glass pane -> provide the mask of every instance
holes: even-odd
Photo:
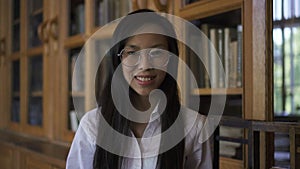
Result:
[[[300,8],[298,0],[273,0],[273,42],[274,46],[273,47],[274,51],[273,55],[274,59],[274,67],[273,72],[274,82],[274,113],[276,117],[280,120],[280,116],[299,116],[300,112],[299,97],[300,79],[298,75],[300,72],[300,35],[299,8]]]
[[[281,20],[282,16],[282,10],[281,12],[282,8],[282,0],[273,0],[273,11],[277,11],[275,12],[273,12],[273,19],[274,21],[278,20]]]
[[[69,99],[69,115],[67,119],[68,119],[68,130],[74,131],[75,132],[77,130],[79,122],[80,117],[81,119],[81,113],[79,112],[84,112],[84,105],[82,104],[77,104],[78,103],[83,103],[85,102],[85,98],[82,96],[70,96]],[[76,104],[76,109],[75,111],[75,105],[73,104]],[[83,106],[78,106],[78,105],[82,105]]]
[[[85,112],[85,92],[84,90],[85,86],[84,63],[85,65],[83,56],[78,57],[81,51],[81,48],[70,49],[69,54],[69,89],[70,93],[69,98],[69,108],[68,112],[69,112],[67,119],[68,119],[68,129],[72,131],[76,131],[78,126],[78,119],[80,118],[81,114]]]
[[[29,98],[29,106],[28,115],[28,119],[27,123],[30,125],[38,126],[42,126],[43,112],[42,97],[38,96],[33,96]]]
[[[11,114],[11,120],[12,122],[16,122],[19,123],[20,121],[20,98],[18,97],[13,97],[12,101]]]
[[[31,8],[33,13],[38,11],[42,9],[43,7],[43,0],[31,0],[32,5],[31,3],[32,8]]]
[[[42,91],[43,81],[43,57],[41,56],[36,56],[31,58],[30,57],[29,68],[29,86],[30,90],[29,91],[39,92]]]
[[[16,20],[20,19],[20,0],[14,0],[13,3],[13,11],[12,9],[13,13],[13,20]]]
[[[18,59],[17,61],[13,61],[12,64],[12,80],[13,92],[19,92],[20,90],[20,62]]]
[[[102,26],[116,19],[126,15],[131,9],[130,10],[130,5],[131,1],[129,0],[96,0],[95,3],[95,25],[98,26]]]
[[[19,51],[20,49],[20,24],[15,24],[17,25],[13,25],[12,42],[12,51],[15,52]]]
[[[78,57],[80,52],[81,48],[75,48],[77,49],[73,49],[70,51],[69,60],[69,81],[69,89],[77,92],[83,92],[84,90],[84,78],[85,80],[84,71],[84,61],[83,57]]]
[[[71,0],[70,2],[69,0],[70,11],[69,16],[70,24],[69,31],[69,35],[75,35],[81,33],[83,33],[85,30],[85,7],[84,0]]]
[[[296,0],[295,3],[295,17],[300,17],[300,1],[298,0]]]
[[[37,2],[32,0],[30,1],[29,2],[29,11],[28,20],[29,18],[28,25],[29,29],[28,34],[28,47],[30,48],[38,46],[42,44],[42,43],[38,36],[38,27],[43,21],[43,13],[42,2],[44,1],[40,0],[36,5],[35,3]]]
[[[42,125],[43,113],[43,101],[42,96],[43,98],[43,57],[41,56],[34,56],[36,57],[31,57],[29,61],[28,72],[29,72],[28,76],[29,96],[29,100],[28,105],[29,103],[28,116],[28,124],[41,126]]]
[[[12,78],[11,76],[12,84],[12,97],[11,110],[11,114],[10,118],[12,122],[20,122],[20,61],[18,60],[12,62]]]
[[[283,3],[283,15],[285,19],[287,19],[291,18],[291,13],[292,5],[291,1],[293,0],[284,0]]]
[[[20,49],[20,0],[14,0],[12,6],[13,4],[12,17],[12,36],[11,34],[12,42],[12,51],[15,52],[19,51]]]

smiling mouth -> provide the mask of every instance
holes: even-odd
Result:
[[[154,76],[135,76],[136,79],[142,82],[147,82],[152,80],[156,77]]]

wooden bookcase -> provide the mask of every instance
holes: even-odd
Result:
[[[130,11],[131,1],[115,0],[44,0],[37,1],[29,0],[16,0],[10,1],[0,0],[1,25],[0,29],[1,53],[0,77],[1,81],[0,90],[0,113],[2,117],[0,121],[1,135],[9,133],[7,137],[12,138],[8,142],[4,137],[0,139],[1,146],[6,154],[2,156],[0,160],[4,162],[2,167],[11,168],[53,168],[63,168],[65,164],[65,158],[75,132],[71,129],[70,112],[74,109],[73,98],[81,100],[83,106],[82,113],[96,107],[93,98],[94,90],[85,86],[91,86],[94,82],[92,77],[81,75],[81,86],[76,90],[71,88],[73,68],[78,54],[90,36],[105,24],[124,15]],[[84,73],[89,74],[94,68],[86,65],[93,63],[88,51],[83,51],[85,55],[82,59]],[[17,157],[19,166],[14,166],[12,159],[15,152]],[[113,30],[109,30],[102,38],[109,39]],[[34,142],[37,140],[49,145],[40,147]],[[49,157],[49,153],[56,153],[60,153],[59,158]],[[26,141],[19,141],[23,136],[31,138]],[[85,46],[89,49],[96,50],[97,46]],[[32,142],[32,146],[26,147],[25,145]],[[52,146],[57,147],[52,150],[48,149]],[[62,152],[56,151],[61,148]]]
[[[92,78],[82,75],[83,86],[72,92],[71,87],[72,74],[74,63],[80,51],[85,55],[83,64],[88,65],[93,62],[88,51],[96,50],[95,46],[85,46],[86,52],[81,50],[88,38],[106,23],[127,13],[130,5],[133,9],[146,7],[176,15],[190,21],[196,21],[235,27],[240,24],[243,28],[242,39],[242,86],[227,88],[228,101],[234,101],[239,106],[225,108],[226,112],[230,112],[230,115],[238,113],[243,120],[253,120],[270,121],[272,117],[272,65],[272,33],[271,21],[272,5],[271,0],[200,0],[187,4],[183,4],[184,0],[149,1],[131,0],[119,0],[120,11],[111,18],[102,18],[99,12],[105,10],[103,2],[112,2],[112,0],[42,0],[37,3],[29,3],[33,0],[16,0],[10,1],[0,0],[0,94],[0,121],[1,132],[16,133],[17,135],[31,137],[30,141],[37,140],[54,145],[60,145],[62,149],[68,150],[74,135],[70,123],[70,113],[74,108],[72,98],[78,98],[84,106],[81,111],[85,112],[95,107],[92,88],[87,87],[94,83]],[[27,167],[48,168],[63,168],[63,161],[57,160],[47,161],[48,155],[43,156],[43,151],[38,153],[25,147],[17,142],[11,141],[11,144],[0,145],[8,156],[4,155],[0,158],[10,168],[21,168],[22,165],[16,166],[7,157],[16,157],[20,163]],[[235,168],[242,168],[247,166],[247,149],[245,145],[242,149],[242,159],[235,159],[224,157],[220,158],[220,164],[226,167]],[[210,87],[192,89],[188,91],[193,96],[209,99],[211,92]],[[82,65],[87,74],[94,68]],[[186,55],[181,55],[182,59],[188,63],[190,58]],[[104,39],[110,39],[113,29],[107,33]],[[260,139],[261,147],[267,144]],[[247,129],[242,133],[247,137]],[[186,87],[190,84],[185,79]],[[188,78],[181,74],[182,79]],[[37,115],[38,121],[33,120]],[[19,140],[14,136],[12,140]],[[19,5],[13,4],[19,1]],[[160,2],[167,2],[161,5]]]
[[[215,47],[221,59],[226,73],[226,67],[225,65],[226,59],[222,59],[224,52],[220,52],[218,44],[211,39],[213,37],[218,37],[218,32],[222,33],[220,37],[226,36],[224,32],[226,28],[233,29],[239,33],[238,27],[242,27],[242,32],[236,38],[230,35],[231,41],[239,41],[239,37],[242,41],[237,43],[241,52],[238,59],[239,64],[236,69],[240,71],[242,77],[238,85],[229,85],[232,81],[229,74],[228,88],[224,83],[214,89],[214,95],[222,95],[225,86],[226,86],[226,98],[227,98],[223,115],[237,117],[243,120],[253,120],[272,121],[272,78],[271,74],[272,66],[272,45],[272,33],[271,21],[272,15],[271,11],[272,1],[266,0],[203,0],[189,1],[176,0],[173,5],[174,6],[173,13],[193,23],[207,35],[211,42]],[[199,78],[200,88],[190,89],[188,78],[184,77],[186,82],[185,87],[190,94],[200,98],[203,106],[199,109],[205,114],[209,108],[204,105],[209,105],[212,90],[208,84],[204,85],[200,83],[205,81],[205,72],[194,71],[194,76],[199,76]],[[239,157],[231,157],[222,156],[219,160],[220,168],[246,168],[248,165],[248,145],[240,145],[240,150]],[[197,66],[192,55],[182,55],[182,57],[191,67],[191,69],[201,67],[200,60],[196,61]],[[241,139],[247,138],[250,131],[246,129],[242,129]],[[223,51],[226,50],[223,38],[221,39],[223,47]],[[262,139],[260,143],[265,146],[266,142]],[[220,134],[222,134],[225,130],[221,129]],[[260,158],[265,159],[264,155]],[[228,141],[224,142],[219,143],[228,143]]]

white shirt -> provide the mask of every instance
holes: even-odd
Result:
[[[69,152],[66,165],[67,169],[93,169],[93,163],[94,153],[96,149],[96,143],[98,124],[100,116],[96,109],[95,109],[85,114],[83,118],[81,119],[79,127],[76,133]],[[201,130],[203,126],[205,119],[205,117],[201,115],[196,115],[199,116],[195,119],[188,118],[191,116],[186,116],[187,120],[187,124],[191,124],[191,121],[194,122],[190,129],[191,130],[186,131],[185,143],[184,156],[184,165],[186,169],[212,169],[212,159],[210,146],[209,141],[202,143],[199,142]],[[157,164],[157,155],[152,157],[142,158],[134,158],[124,157],[122,163],[122,169],[155,169]],[[161,132],[161,127],[160,118],[154,118],[157,120],[150,120],[144,132],[139,144],[137,140],[134,144],[136,144],[140,148],[139,152],[147,152],[147,150],[151,148],[147,142],[147,141],[142,138],[147,138],[157,135]],[[184,113],[193,111],[189,109],[184,108]],[[157,116],[157,112],[153,112],[151,118]]]

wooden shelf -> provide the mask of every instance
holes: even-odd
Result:
[[[42,14],[43,12],[43,8],[39,8],[41,9],[38,9],[34,11],[33,10],[31,14],[34,15]]]
[[[43,96],[43,92],[41,91],[32,91],[34,92],[30,92],[30,96],[35,97],[42,97]]]
[[[76,92],[78,91],[74,92],[75,91],[71,92],[70,91],[70,95],[74,97],[84,97],[85,95],[84,91],[80,91]]]
[[[192,92],[193,95],[211,95],[213,91],[214,95],[225,95],[223,94],[230,95],[242,95],[243,93],[243,88],[218,88],[211,90],[213,89],[205,88],[201,88],[197,89],[194,89]]]
[[[207,1],[200,1],[190,4],[187,5],[180,9],[179,14],[179,16],[184,18],[185,19],[190,20],[199,19],[210,16],[237,9],[241,8],[242,4],[243,4],[243,0],[229,0],[231,1],[225,0],[219,0],[209,1],[205,0]]]
[[[243,162],[244,161],[235,159],[224,157],[220,157],[220,169],[242,169],[244,168],[243,163]]]

